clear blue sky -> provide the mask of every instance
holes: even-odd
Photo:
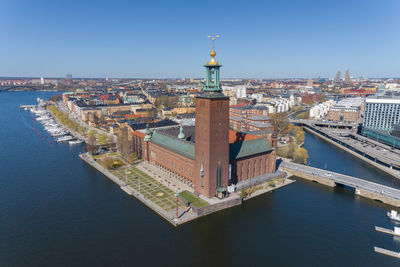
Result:
[[[76,77],[204,77],[203,65],[208,59],[210,44],[207,34],[219,33],[221,37],[216,43],[217,60],[223,64],[222,77],[284,78],[289,77],[334,77],[337,71],[349,69],[352,76],[376,77],[400,76],[400,0],[318,1],[255,1],[249,0],[233,1],[209,0],[195,1],[149,1],[104,1],[76,0],[36,1],[0,0],[0,76],[27,76],[62,77],[69,73]]]

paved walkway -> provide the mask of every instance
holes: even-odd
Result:
[[[84,154],[80,154],[80,158],[95,168],[117,184],[128,194],[133,196],[145,204],[165,219],[175,226],[194,219],[198,217],[197,215],[189,211],[189,208],[185,206],[180,202],[178,202],[178,221],[176,221],[176,201],[175,192],[163,185],[157,182],[156,180],[134,167],[122,168],[118,170],[108,171],[99,164],[89,155],[86,153]],[[125,170],[129,171],[125,174]],[[125,184],[127,180],[129,184]]]
[[[110,171],[115,175],[122,181],[147,199],[153,202],[159,206],[166,211],[168,211],[172,209],[176,209],[176,201],[175,192],[166,186],[162,184],[152,177],[135,167],[129,167],[127,168],[123,168],[116,170]],[[178,206],[182,208],[184,207],[178,200]]]
[[[161,183],[175,190],[178,189],[179,192],[187,190],[188,191],[193,193],[194,189],[188,185],[181,181],[176,178],[174,178],[172,174],[160,168],[145,161],[141,161],[137,166],[137,168],[147,173],[158,180]]]

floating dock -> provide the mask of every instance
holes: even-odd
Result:
[[[400,228],[398,227],[394,227],[394,230],[392,230],[376,226],[375,225],[375,230],[379,232],[396,236],[400,236]]]
[[[385,254],[383,255],[391,256],[396,258],[400,258],[400,252],[397,252],[381,248],[377,247],[374,247],[374,251],[378,253]]]
[[[38,107],[35,105],[20,105],[20,108],[25,109],[29,109]]]

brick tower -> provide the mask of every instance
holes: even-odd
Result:
[[[196,98],[195,133],[195,159],[194,174],[195,178],[194,187],[195,191],[209,198],[219,195],[225,195],[226,189],[228,185],[229,167],[229,97],[222,94],[219,78],[219,72],[221,65],[213,59],[216,55],[213,44],[211,54],[210,52],[211,60],[205,65],[206,71],[206,84],[201,93]]]

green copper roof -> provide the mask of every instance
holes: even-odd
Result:
[[[195,149],[195,147],[193,143],[174,137],[166,135],[161,134],[156,131],[157,132],[154,132],[150,142],[167,149],[175,152],[179,154],[188,158],[194,159]]]
[[[241,158],[257,154],[262,153],[268,152],[273,150],[270,145],[269,141],[265,138],[257,138],[259,139],[246,140],[246,141],[231,143],[233,144],[229,144],[230,158],[230,160],[238,159]]]

